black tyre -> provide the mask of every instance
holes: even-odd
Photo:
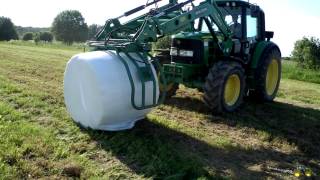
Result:
[[[205,83],[204,90],[204,101],[212,111],[217,113],[226,112],[232,112],[236,110],[242,103],[244,94],[245,86],[245,78],[244,71],[243,67],[239,63],[231,61],[220,61],[215,64],[210,70]]]
[[[255,72],[255,79],[256,87],[254,91],[249,93],[250,96],[253,96],[254,99],[261,102],[269,102],[274,100],[277,94],[279,88],[281,77],[281,54],[277,47],[273,47],[268,50],[266,50],[262,55],[257,68]]]

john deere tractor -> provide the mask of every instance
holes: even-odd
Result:
[[[160,87],[162,96],[158,101],[148,105],[143,104],[139,108],[134,104],[136,98],[132,97],[132,104],[137,109],[143,109],[156,106],[166,98],[174,95],[180,84],[192,88],[196,88],[204,92],[203,100],[213,112],[231,112],[236,110],[241,104],[245,96],[249,96],[261,101],[273,101],[278,91],[281,74],[281,53],[279,47],[274,43],[270,41],[274,33],[265,30],[265,15],[259,6],[238,0],[205,0],[198,4],[193,0],[188,0],[181,2],[170,0],[168,4],[161,7],[150,8],[148,12],[125,23],[121,24],[119,18],[126,17],[156,4],[162,0],[154,0],[127,12],[117,18],[108,20],[103,28],[96,36],[96,40],[89,43],[97,50],[113,50],[119,53],[125,53],[134,62],[141,62],[147,64],[143,68],[136,66],[144,82],[152,81],[152,65],[158,70]],[[158,58],[151,55],[151,44],[166,36],[172,37],[169,59],[163,63],[159,63]],[[130,57],[130,53],[137,53],[142,57],[138,59]],[[133,92],[134,92],[134,82],[130,81]],[[130,71],[127,75],[130,79]]]

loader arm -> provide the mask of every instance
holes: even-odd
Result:
[[[193,9],[189,11],[185,11],[179,15],[176,16],[164,22],[161,17],[165,16],[171,13],[176,10],[180,9],[186,5],[193,2],[195,0],[189,0],[171,7],[160,13],[153,16],[147,18],[145,23],[140,31],[136,36],[135,42],[140,43],[144,43],[152,40],[153,42],[157,40],[157,37],[162,36],[173,34],[177,33],[181,31],[185,31],[190,29],[190,26],[195,20],[200,18],[209,19],[217,25],[225,37],[226,38],[230,38],[230,31],[228,26],[223,19],[219,10],[215,2],[213,1],[204,1],[198,6],[193,7]]]
[[[201,2],[198,6],[194,6],[193,1],[195,0],[189,0],[179,3],[175,0],[170,0],[169,4],[163,6],[159,8],[154,9],[149,12],[123,24],[120,23],[119,18],[131,15],[146,8],[146,7],[154,4],[162,0],[154,0],[154,1],[143,6],[138,7],[125,13],[121,16],[115,19],[108,20],[106,24],[96,37],[96,41],[91,42],[91,46],[97,46],[103,49],[107,49],[107,50],[120,48],[125,49],[128,51],[149,50],[147,47],[151,42],[156,42],[160,38],[169,35],[175,34],[184,31],[192,30],[194,21],[201,18],[205,21],[212,35],[216,42],[218,41],[214,31],[211,29],[213,22],[217,26],[224,37],[224,43],[228,43],[228,46],[219,46],[221,50],[224,54],[229,54],[232,48],[224,48],[231,46],[232,41],[231,36],[231,32],[228,26],[222,17],[219,9],[214,0],[208,0]],[[182,9],[188,5],[192,6],[192,10],[184,10]]]

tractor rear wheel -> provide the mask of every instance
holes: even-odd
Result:
[[[263,54],[260,60],[257,68],[255,72],[255,76],[256,88],[253,92],[254,99],[260,101],[264,101],[268,102],[273,101],[277,94],[279,88],[281,77],[281,54],[277,48],[273,48],[269,50],[268,50],[264,53]]]
[[[245,87],[245,78],[244,71],[243,67],[239,63],[231,61],[220,61],[215,64],[210,70],[205,83],[204,90],[204,100],[207,105],[212,111],[217,113],[228,112],[232,112],[236,110],[241,104],[243,100],[244,93]]]

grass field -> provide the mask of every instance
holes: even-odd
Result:
[[[262,178],[281,179],[293,179],[292,175],[283,171],[294,170],[299,164],[312,169],[315,175],[320,173],[320,84],[300,81],[291,79],[285,74],[281,84],[279,96],[274,103],[257,104],[253,102],[245,103],[241,109],[234,113],[218,116],[212,116],[201,100],[201,93],[195,90],[181,87],[177,95],[165,104],[153,110],[145,120],[139,122],[134,129],[121,132],[106,132],[87,130],[81,128],[73,123],[65,109],[63,97],[63,74],[66,62],[73,55],[82,51],[81,47],[37,46],[15,43],[0,43],[0,179],[46,178],[51,179],[71,178],[126,179],[254,179]]]
[[[287,79],[292,79],[309,82],[316,83],[320,84],[320,71],[318,70],[312,70],[300,68],[297,68],[297,62],[291,61],[283,61],[283,65],[284,65],[282,70],[283,74],[283,77]]]

